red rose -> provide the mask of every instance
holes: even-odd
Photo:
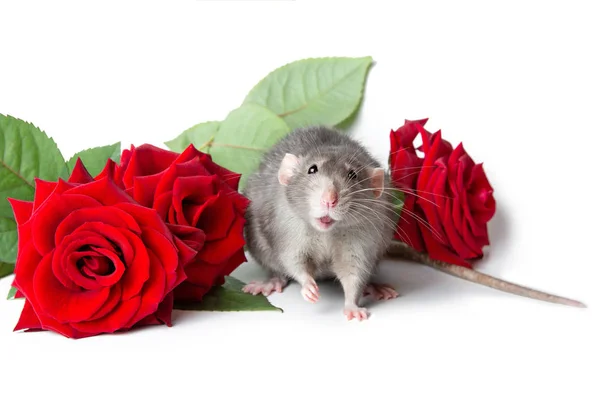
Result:
[[[34,202],[10,199],[18,226],[19,240],[14,285],[25,298],[25,304],[19,321],[15,329],[51,330],[71,338],[80,338],[147,325],[164,323],[170,326],[173,301],[173,289],[185,279],[183,264],[195,256],[195,252],[172,234],[155,210],[140,206],[109,179],[93,180],[79,161],[69,181],[48,182],[37,179]]]
[[[198,251],[196,258],[184,268],[188,278],[175,291],[175,300],[199,301],[211,287],[223,284],[225,277],[246,260],[243,248],[245,244],[243,233],[245,211],[249,201],[237,191],[240,176],[214,163],[210,156],[199,151],[192,144],[181,154],[161,149],[151,145],[146,144],[123,151],[120,165],[113,173],[115,181],[124,188],[140,204],[154,208],[168,225],[173,233]]]
[[[475,164],[469,155],[464,150],[462,143],[455,148],[441,137],[441,130],[432,134],[423,128],[428,119],[414,121],[405,121],[405,125],[390,133],[391,148],[390,161],[392,179],[395,185],[405,193],[405,203],[395,236],[419,251],[428,253],[431,258],[454,264],[470,267],[469,261],[483,257],[482,247],[489,244],[487,224],[495,212],[495,202],[492,188],[488,181],[481,164]],[[415,149],[413,142],[420,133],[423,144],[420,148]],[[416,150],[424,152],[424,158],[418,157]]]

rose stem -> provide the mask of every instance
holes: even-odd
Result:
[[[394,240],[388,249],[388,255],[395,257],[399,257],[421,263],[459,278],[478,284],[486,286],[509,293],[543,301],[576,307],[582,308],[586,308],[586,305],[578,301],[550,294],[502,280],[472,269],[432,259],[426,254],[417,251],[400,241]]]

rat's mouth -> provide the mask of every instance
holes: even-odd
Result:
[[[319,226],[323,229],[327,229],[331,227],[336,221],[329,216],[324,216],[316,219]]]

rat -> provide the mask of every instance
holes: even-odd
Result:
[[[319,300],[318,280],[334,279],[340,282],[344,293],[344,314],[348,320],[356,319],[360,321],[368,318],[368,310],[358,305],[362,295],[373,295],[377,300],[394,298],[399,295],[391,286],[372,282],[379,263],[391,242],[398,217],[389,188],[390,176],[363,145],[335,128],[324,126],[310,126],[296,129],[276,143],[264,156],[256,172],[250,175],[243,193],[251,200],[246,213],[245,237],[250,256],[270,274],[268,280],[251,282],[242,288],[245,293],[269,295],[274,292],[282,292],[290,280],[299,282],[303,298],[312,303]]]

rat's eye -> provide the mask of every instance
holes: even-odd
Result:
[[[309,174],[313,174],[317,172],[318,170],[317,165],[313,165],[309,168],[308,173]]]
[[[348,178],[352,180],[352,179],[356,179],[357,177],[357,175],[355,171],[354,170],[350,170],[348,173]]]

